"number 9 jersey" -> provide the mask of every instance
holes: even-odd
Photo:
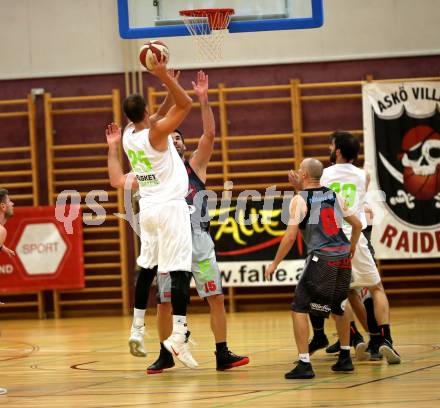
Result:
[[[347,207],[353,211],[355,215],[359,218],[362,224],[362,229],[366,229],[367,225],[366,218],[364,210],[365,198],[367,186],[367,181],[366,172],[350,163],[342,163],[340,164],[335,164],[324,169],[320,182],[321,186],[329,188],[342,196],[346,203]],[[344,232],[348,228],[351,232],[351,227],[344,222]]]

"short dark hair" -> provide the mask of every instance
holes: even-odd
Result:
[[[331,140],[334,141],[335,149],[339,149],[343,158],[350,162],[351,161],[355,161],[358,157],[360,149],[360,143],[358,139],[349,132],[343,131],[337,131],[331,134]]]
[[[9,194],[8,190],[3,188],[0,188],[0,203],[3,203],[5,200],[6,196],[10,195]]]
[[[143,97],[139,94],[132,94],[124,100],[123,107],[124,112],[128,119],[134,123],[141,122],[144,118],[146,106],[146,103]]]
[[[176,129],[172,132],[174,133],[178,133],[179,134],[181,139],[183,143],[185,143],[184,141],[184,137],[182,131],[181,133],[180,129]]]

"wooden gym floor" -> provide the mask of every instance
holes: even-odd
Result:
[[[8,394],[0,397],[0,407],[138,407],[168,405],[175,407],[377,407],[421,408],[440,406],[440,307],[396,308],[392,310],[393,332],[396,344],[403,357],[403,364],[391,366],[381,362],[357,362],[355,374],[335,374],[329,370],[334,358],[320,351],[313,356],[316,378],[312,380],[284,380],[283,374],[291,369],[296,356],[289,312],[286,304],[286,311],[255,313],[238,313],[229,316],[229,345],[234,352],[250,355],[250,365],[226,372],[216,372],[208,315],[194,315],[190,317],[190,326],[197,345],[193,353],[201,365],[198,370],[189,370],[176,363],[177,367],[164,374],[146,376],[144,368],[155,359],[158,349],[154,316],[147,316],[150,331],[146,340],[150,353],[147,358],[132,357],[128,352],[127,340],[131,321],[129,317],[79,318],[47,320],[0,321],[2,335],[0,339],[0,387],[8,387]],[[330,340],[334,341],[334,325],[331,321],[326,324]]]

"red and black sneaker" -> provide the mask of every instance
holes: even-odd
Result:
[[[175,365],[174,360],[172,354],[165,349],[161,349],[158,359],[146,369],[147,374],[157,374],[161,373],[166,369],[172,368]]]
[[[220,352],[216,352],[216,360],[217,368],[216,366],[217,371],[222,371],[226,370],[245,365],[249,364],[249,358],[244,356],[238,356],[233,353],[228,349],[226,349]]]

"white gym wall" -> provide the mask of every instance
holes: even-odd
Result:
[[[324,25],[321,29],[298,31],[282,31],[236,34],[227,38],[224,63],[213,66],[234,66],[374,58],[421,55],[434,55],[440,53],[440,5],[438,0],[324,0]],[[0,79],[80,75],[124,72],[121,42],[118,33],[116,0],[0,0]],[[196,68],[211,64],[202,65],[195,60],[196,55],[190,38],[165,38],[172,55],[171,64],[177,68]],[[144,1],[150,7],[151,1]]]

